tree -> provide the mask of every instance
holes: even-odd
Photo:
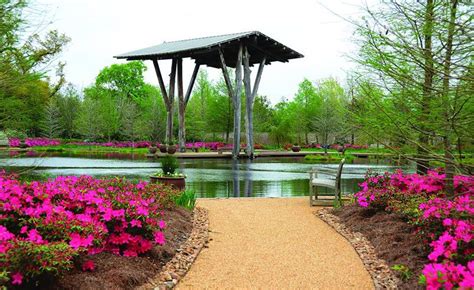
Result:
[[[61,127],[63,130],[63,136],[64,136],[70,139],[74,136],[77,130],[77,122],[78,114],[81,104],[77,90],[70,84],[66,89],[63,95],[58,96],[56,101],[58,106],[59,112],[59,118]]]
[[[95,140],[101,136],[101,128],[104,124],[101,124],[101,120],[99,110],[98,101],[91,98],[87,98],[82,102],[77,121],[77,127],[80,134],[86,137],[88,141]]]
[[[10,128],[23,131],[35,136],[41,133],[40,126],[43,110],[48,103],[50,98],[56,94],[64,83],[63,64],[59,62],[56,67],[59,80],[55,85],[50,83],[45,74],[51,67],[56,58],[62,51],[65,45],[69,42],[69,38],[54,30],[46,32],[41,36],[36,33],[29,33],[28,25],[35,26],[35,31],[43,30],[47,27],[33,23],[34,17],[26,18],[28,14],[25,10],[28,6],[28,2],[20,0],[5,0],[0,2],[0,101],[2,105],[0,109],[0,129]]]
[[[313,120],[314,116],[318,111],[322,103],[321,96],[316,93],[316,89],[312,83],[312,82],[305,78],[299,85],[297,94],[296,95],[294,101],[297,105],[297,113],[299,117],[300,123],[298,128],[298,132],[302,132],[305,137],[305,141],[308,145],[309,142],[308,135],[313,129]]]
[[[269,100],[266,96],[261,96],[257,95],[255,99],[254,106],[254,126],[255,132],[269,132],[272,125],[273,113],[273,109]]]
[[[139,108],[143,113],[141,117],[144,123],[143,128],[143,136],[145,136],[156,142],[160,140],[164,140],[165,136],[166,112],[165,106],[162,98],[159,89],[151,85],[146,84],[145,89],[145,96],[140,100],[139,104]]]
[[[322,101],[320,106],[312,118],[312,123],[316,131],[322,138],[322,143],[325,145],[329,145],[329,135],[332,134],[337,136],[343,129],[345,98],[344,90],[335,79],[327,79],[318,83],[317,92]],[[327,146],[325,146],[325,154],[327,152]]]
[[[54,138],[58,137],[63,131],[60,120],[60,111],[58,107],[56,99],[50,99],[48,103],[44,109],[44,116],[40,126],[42,131],[42,135],[49,138]]]
[[[145,64],[141,61],[133,61],[122,64],[113,64],[110,66],[106,67],[101,70],[96,78],[95,86],[99,89],[107,90],[111,92],[113,96],[117,98],[122,97],[129,99],[134,99],[141,98],[145,93],[145,84],[143,74],[146,70]]]
[[[141,113],[138,107],[134,102],[130,101],[126,101],[123,105],[123,109],[124,113],[121,121],[122,125],[122,132],[128,139],[132,141],[132,145],[136,141],[140,131],[139,125],[139,120]]]
[[[358,25],[357,31],[361,46],[357,60],[361,65],[360,75],[370,78],[371,82],[383,88],[385,97],[391,99],[395,109],[401,109],[406,113],[401,115],[399,111],[384,111],[385,118],[390,120],[388,130],[418,149],[415,158],[418,173],[426,173],[430,159],[445,162],[448,182],[452,184],[453,167],[460,168],[459,161],[454,159],[450,144],[464,128],[468,117],[465,113],[472,105],[472,87],[466,91],[457,91],[464,79],[472,83],[472,73],[468,73],[472,65],[473,50],[472,37],[474,28],[472,24],[472,5],[467,1],[440,1],[428,0],[426,1],[384,1],[374,10],[366,8],[365,22]],[[442,157],[436,151],[439,139],[445,140],[443,145],[445,153]],[[447,185],[450,191],[451,185]]]

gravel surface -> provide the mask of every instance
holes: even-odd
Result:
[[[203,249],[187,274],[177,285],[178,289],[195,288],[273,288],[350,289],[374,289],[373,283],[369,274],[365,269],[358,255],[347,241],[323,221],[315,217],[314,212],[319,208],[309,207],[307,198],[250,198],[246,199],[200,199],[197,205],[209,209],[209,247]]]

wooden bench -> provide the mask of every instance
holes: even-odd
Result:
[[[341,202],[341,180],[342,170],[346,159],[342,159],[337,169],[323,168],[314,168],[309,172],[310,176],[309,180],[310,194],[310,206],[317,205],[332,205],[336,202]],[[318,187],[322,187],[334,189],[334,196],[322,195],[319,194]],[[319,175],[326,175],[332,178],[324,177]]]

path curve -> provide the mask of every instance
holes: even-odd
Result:
[[[197,205],[209,209],[210,237],[209,248],[203,249],[188,273],[178,285],[178,289],[195,288],[266,288],[359,289],[373,289],[373,283],[357,254],[348,242],[333,229],[313,214],[317,208],[310,208],[307,198],[244,198],[240,199],[199,199]]]

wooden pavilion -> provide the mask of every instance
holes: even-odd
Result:
[[[246,105],[245,123],[247,142],[246,155],[252,159],[254,155],[253,126],[253,106],[255,97],[257,93],[264,66],[276,61],[287,62],[291,59],[304,57],[304,56],[258,31],[239,33],[168,42],[115,56],[116,59],[137,60],[151,60],[154,66],[167,112],[167,124],[166,137],[168,144],[173,138],[173,108],[175,101],[175,86],[177,73],[177,84],[179,132],[178,137],[180,150],[185,150],[185,112],[199,68],[202,65],[221,69],[225,80],[229,95],[232,100],[234,111],[233,158],[238,158],[240,149],[240,137],[242,80],[245,89]],[[182,64],[183,58],[192,58],[196,63],[185,94],[183,88],[183,73]],[[158,61],[171,58],[172,62],[168,91],[167,92]],[[251,67],[255,64],[259,65],[253,86],[251,82]],[[235,82],[231,81],[228,72],[227,67],[235,68]]]

